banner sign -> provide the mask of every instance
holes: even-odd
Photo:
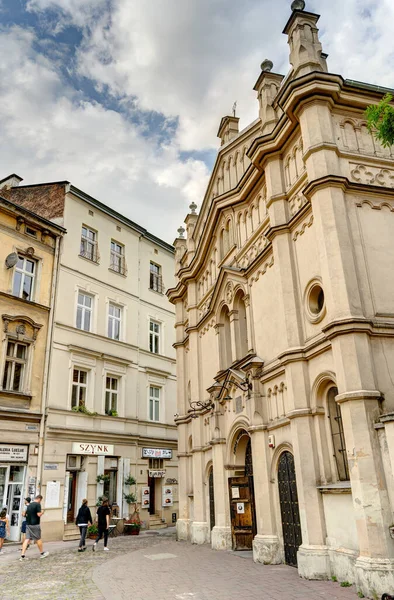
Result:
[[[173,506],[173,492],[172,487],[167,486],[163,486],[162,491],[163,496],[162,499],[162,505],[163,507],[168,506]]]
[[[143,487],[141,491],[141,502],[142,508],[148,509],[150,505],[150,488],[148,487]]]
[[[149,477],[154,478],[161,478],[165,477],[166,471],[164,470],[149,470],[148,473],[149,473]]]
[[[21,462],[26,462],[28,455],[28,446],[15,445],[9,444],[0,444],[0,461]]]
[[[171,449],[151,448],[143,448],[142,451],[142,458],[160,458],[171,459],[172,457],[172,451]]]
[[[75,442],[72,445],[72,454],[80,454],[87,455],[85,454],[96,455],[110,455],[110,456],[114,454],[114,446],[107,444],[96,444]]]

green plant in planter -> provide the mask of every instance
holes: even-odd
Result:
[[[96,524],[91,524],[93,525],[89,526],[87,531],[89,538],[90,536],[94,537],[98,535],[98,528]]]
[[[103,496],[99,496],[97,499],[96,503],[96,507],[98,507],[102,505],[102,502]]]
[[[124,484],[126,486],[131,486],[136,484],[136,479],[130,475],[126,478],[125,477]]]
[[[88,410],[84,404],[80,404],[82,405],[74,406],[72,409],[72,411],[77,412],[84,414],[88,416],[97,416],[97,412],[92,412]]]
[[[388,93],[383,98],[377,105],[371,105],[367,107],[365,114],[367,121],[367,126],[369,130],[382,145],[384,147],[388,147],[394,145],[394,107],[390,104],[393,99],[392,95]]]
[[[110,416],[116,417],[118,416],[118,412],[116,410],[110,409],[111,410],[107,411],[107,415]]]
[[[109,482],[110,478],[110,476],[106,474],[99,474],[101,475],[97,475],[96,480],[97,483],[100,483]]]
[[[123,494],[124,499],[127,504],[132,505],[130,504],[134,504],[138,501],[137,500],[136,494],[132,493],[128,494]]]

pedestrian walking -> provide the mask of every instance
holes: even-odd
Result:
[[[109,519],[111,512],[108,503],[108,498],[104,497],[102,499],[102,505],[98,508],[97,512],[98,530],[98,536],[95,542],[92,547],[92,550],[95,551],[98,543],[104,535],[104,552],[109,550],[107,546],[108,541]]]
[[[41,532],[40,519],[43,515],[44,511],[41,506],[42,496],[38,494],[34,499],[34,501],[29,504],[26,509],[26,538],[23,543],[20,561],[25,561],[25,555],[27,547],[32,540],[35,542],[40,552],[40,558],[46,558],[50,552],[44,552],[43,545],[41,538]]]
[[[2,509],[0,513],[0,555],[2,554],[2,550],[5,537],[10,535],[9,520],[7,516],[7,512],[6,509]]]
[[[76,524],[79,528],[80,532],[80,539],[78,551],[82,552],[86,549],[85,538],[86,540],[87,529],[89,524],[92,525],[92,519],[91,512],[88,506],[88,500],[83,498],[81,507],[79,509],[78,514],[76,518]]]
[[[25,508],[22,513],[22,517],[23,519],[21,527],[22,541],[22,548],[24,542],[26,538],[26,507],[30,504],[31,500],[31,498],[27,496],[24,500]],[[27,550],[28,548],[30,546],[27,546]]]

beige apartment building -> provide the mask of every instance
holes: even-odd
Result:
[[[92,511],[103,495],[107,495],[118,518],[127,518],[135,507],[126,503],[125,496],[135,493],[144,527],[162,527],[176,519],[178,510],[177,483],[177,433],[173,418],[176,411],[176,381],[174,341],[174,311],[165,294],[166,287],[172,286],[174,279],[174,248],[138,225],[66,182],[18,186],[15,181],[4,192],[12,201],[24,207],[32,207],[47,219],[68,229],[61,248],[50,358],[44,434],[45,440],[39,483],[46,511],[42,524],[44,539],[68,539],[76,534],[75,517],[83,498],[87,497]],[[137,481],[130,485],[130,476]]]
[[[198,544],[210,542],[214,549],[253,549],[254,561],[266,564],[286,563],[295,566],[302,577],[321,580],[333,576],[356,584],[357,591],[372,597],[394,589],[394,514],[394,251],[394,152],[379,145],[366,127],[364,112],[368,105],[379,101],[386,90],[329,73],[316,28],[319,16],[304,10],[305,2],[296,0],[283,33],[288,37],[291,68],[286,77],[273,71],[272,61],[265,60],[256,83],[259,117],[240,132],[236,116],[223,117],[219,129],[220,147],[199,215],[193,205],[186,219],[187,240],[181,230],[175,242],[177,283],[167,294],[176,307],[176,338],[178,385],[179,479],[180,483],[178,537]]]
[[[47,387],[50,339],[52,329],[55,286],[57,275],[60,242],[65,229],[1,196],[7,185],[16,184],[21,180],[14,175],[0,182],[0,313],[1,317],[0,394],[0,505],[6,505],[10,520],[10,541],[20,540],[20,530],[25,497],[36,493],[43,450],[44,402]]]

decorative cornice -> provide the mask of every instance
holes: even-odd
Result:
[[[343,403],[348,401],[369,400],[374,400],[374,401],[383,399],[383,395],[380,391],[376,390],[355,390],[357,391],[352,391],[339,394],[335,397],[336,402]]]

